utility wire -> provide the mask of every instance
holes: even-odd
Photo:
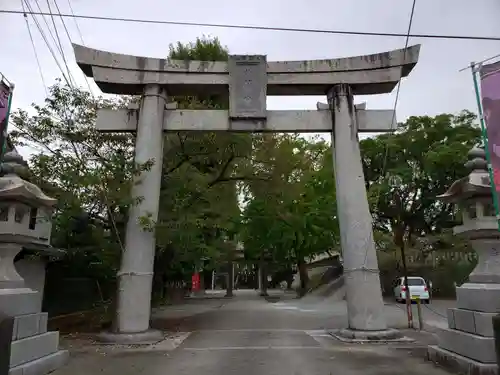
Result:
[[[103,195],[106,207],[112,226],[116,233],[118,244],[124,253],[124,246],[120,238],[118,229],[114,214],[109,203],[109,199],[107,190],[103,182],[101,181],[100,187]],[[72,43],[72,39],[70,34],[66,26],[64,19],[61,15],[61,12],[56,0],[53,0],[57,11],[57,15],[60,17],[67,36],[70,43]],[[96,98],[94,94],[87,77],[84,73],[84,77],[92,97],[95,102]],[[83,44],[83,37],[80,30],[78,26],[77,20],[78,19],[74,18],[75,23],[79,32]],[[79,160],[83,168],[85,164],[83,160]],[[68,3],[71,8],[70,0],[68,0]],[[66,67],[68,68],[68,72],[69,74],[69,69],[66,63]],[[49,3],[49,0],[46,1]],[[50,12],[50,6],[49,9]]]
[[[57,14],[61,19],[61,21],[65,30],[65,32],[70,43],[71,45],[73,42],[71,36],[65,22],[63,17],[61,17],[61,12],[57,2],[57,0],[53,0],[56,8],[57,10]],[[95,100],[95,96],[88,80],[87,76],[84,73],[83,75],[89,90],[91,94],[94,98]],[[76,19],[74,19],[75,23],[80,34],[81,39],[83,44],[83,37],[80,30]],[[71,5],[70,0],[67,1],[71,8]],[[66,66],[69,73],[69,69],[68,67],[66,63]],[[76,84],[76,82],[73,76],[73,80]]]
[[[396,111],[399,98],[402,76],[403,66],[401,66],[400,78],[398,82],[396,91],[396,95],[393,108],[393,114],[391,122],[391,136],[397,128],[397,126],[394,127],[394,123],[396,120]],[[416,4],[416,0],[413,0],[407,31],[406,36],[404,54],[403,61],[406,62],[406,52],[409,42],[411,30]],[[386,173],[387,165],[389,150],[389,142],[386,141],[381,173],[381,177],[384,178]],[[380,202],[381,186],[379,186],[377,193],[377,198],[375,202],[375,206],[377,210]],[[368,253],[368,248],[365,254],[365,259],[364,264],[366,268],[366,264]]]
[[[47,30],[53,42],[61,55],[62,55],[63,51],[60,49],[57,43],[56,39],[48,22],[46,17],[44,15],[40,15],[43,20],[47,28]],[[34,18],[34,14],[30,4],[26,3],[26,7],[28,7],[29,12],[25,12],[24,16],[26,16],[26,14],[31,14],[33,19]],[[39,12],[43,13],[42,9],[38,0],[35,0],[35,3],[39,11]],[[26,10],[23,3],[23,11],[27,11]]]
[[[483,36],[461,35],[429,34],[417,34],[395,33],[353,31],[341,30],[319,29],[281,27],[276,27],[252,25],[230,24],[209,23],[187,22],[160,20],[142,19],[118,17],[112,17],[89,15],[62,14],[59,16],[71,18],[94,20],[123,22],[170,25],[222,28],[276,31],[310,33],[370,36],[395,37],[413,37],[429,39],[444,39],[467,40],[500,41],[500,36]],[[0,13],[9,14],[23,14],[23,11],[13,10],[0,10]],[[44,12],[32,12],[32,14],[39,15],[50,15],[50,13]]]
[[[38,55],[29,23],[27,15],[24,15],[25,20],[27,28],[31,42],[33,49],[34,54],[38,68],[42,83],[43,84],[46,95],[47,98],[48,96],[48,92],[47,85],[46,85],[43,73]],[[21,0],[21,3],[24,10],[25,8],[23,1],[24,0]]]
[[[71,4],[71,0],[67,0],[68,5],[74,22],[81,40],[82,45],[85,45],[84,38],[76,18],[75,15],[74,11]],[[59,14],[61,17],[62,20],[61,12],[59,12]]]
[[[46,1],[49,9],[49,14],[52,20],[59,45],[61,54],[67,69],[70,81],[66,76],[53,51],[41,26],[35,16],[35,11],[34,13],[27,0],[21,0],[22,7],[25,12],[24,15],[28,29],[29,34],[42,80],[47,97],[49,96],[47,86],[46,86],[38,56],[28,21],[27,15],[30,13],[40,33],[60,70],[67,84],[71,88],[76,88],[72,85],[71,78],[71,73],[66,61],[62,47],[62,44],[58,33],[54,18],[54,15],[51,10],[49,0]],[[119,233],[114,215],[109,204],[108,194],[103,183],[100,185],[104,198],[107,212],[108,212],[112,226],[116,233],[119,245],[122,251],[124,251],[124,246],[119,236]],[[72,43],[71,37],[62,16],[60,17],[70,43]],[[96,98],[91,88],[86,75],[85,77],[91,95],[96,101]],[[61,13],[56,0],[54,1],[59,17]],[[82,167],[86,164],[76,155],[77,159],[80,163]],[[48,23],[46,22],[47,27],[52,36],[53,40],[57,44],[50,30]],[[79,31],[83,44],[83,37],[80,30]],[[26,12],[25,3],[29,10]],[[39,7],[38,1],[35,0],[38,5]],[[46,21],[43,15],[41,16]],[[76,18],[74,23],[77,23]]]
[[[64,52],[59,34],[57,28],[55,21],[54,15],[51,8],[50,4],[50,0],[46,0],[51,19],[53,24],[56,36],[60,49],[62,56],[63,62],[65,66],[68,73],[69,80],[73,83],[72,80],[71,74]],[[65,28],[66,28],[64,22],[63,23]],[[71,44],[71,40],[70,38],[70,42]]]
[[[26,14],[31,14],[32,17],[47,47],[62,74],[63,77],[67,84],[71,87],[70,81],[69,81],[56,56],[43,30],[43,29],[35,16],[34,12],[32,12],[32,9],[28,1],[29,0],[24,0],[24,4],[25,4],[28,11]]]
[[[59,7],[57,3],[57,0],[53,0],[55,6],[57,11],[57,14],[61,19],[62,24],[64,28],[66,34],[71,44],[72,42],[72,40],[69,32],[63,17],[61,17],[61,12]],[[50,0],[46,0],[48,1]]]
[[[500,57],[500,54],[498,54],[491,57],[485,59],[479,62],[476,62],[473,64],[468,65],[468,66],[461,69],[458,71],[461,72],[467,70],[468,70],[484,63]]]

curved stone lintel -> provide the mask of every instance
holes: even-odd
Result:
[[[420,44],[403,49],[369,55],[335,59],[271,62],[267,62],[268,84],[268,95],[324,95],[325,87],[337,83],[348,83],[354,85],[353,94],[373,94],[390,92],[401,77],[407,76],[417,63],[420,49]],[[171,95],[182,94],[196,94],[202,92],[202,86],[208,86],[204,92],[217,92],[216,87],[227,92],[228,76],[228,64],[224,62],[186,61],[142,57],[97,50],[74,44],[73,46],[77,63],[86,75],[93,78],[104,92],[120,94],[139,94],[148,81],[167,85]],[[184,92],[180,89],[184,85]]]
[[[380,53],[343,58],[310,60],[267,62],[267,73],[313,73],[366,70],[380,69],[397,66],[405,66],[403,77],[407,75],[418,61],[420,45],[416,45],[403,49],[399,49]],[[224,62],[191,61],[173,60],[166,58],[156,58],[128,55],[93,49],[79,45],[73,44],[77,64],[91,77],[91,72],[88,68],[94,66],[128,70],[136,70],[183,73],[228,73],[228,64]]]
[[[191,73],[179,73],[152,71],[126,70],[100,67],[93,67],[93,76],[96,83],[104,92],[133,95],[142,93],[144,85],[151,84],[158,84],[166,86],[170,95],[220,94],[228,94],[229,74]],[[401,67],[391,67],[382,69],[351,72],[344,71],[325,73],[276,74],[272,73],[268,74],[267,95],[323,95],[333,85],[340,83],[346,83],[351,85],[353,93],[357,95],[366,95],[390,92],[401,78]]]

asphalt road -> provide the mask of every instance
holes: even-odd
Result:
[[[326,310],[304,311],[271,304],[252,293],[242,293],[231,301],[211,302],[210,308],[204,307],[198,314],[190,313],[179,319],[179,311],[176,312],[176,329],[189,333],[177,348],[169,351],[155,350],[101,350],[94,348],[73,355],[68,366],[56,371],[54,375],[71,374],[130,375],[134,374],[161,375],[167,374],[186,375],[327,375],[333,374],[352,375],[368,374],[373,375],[419,374],[432,375],[443,375],[447,373],[417,356],[410,355],[410,350],[404,346],[344,344],[334,339],[325,332],[326,328],[344,327],[345,321],[341,308],[332,308],[328,314]],[[162,317],[168,320],[166,309]]]

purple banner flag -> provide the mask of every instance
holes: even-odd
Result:
[[[9,98],[11,91],[10,86],[6,85],[4,82],[0,82],[0,124],[3,125],[9,111]]]
[[[486,129],[488,141],[488,149],[493,172],[494,183],[496,191],[500,193],[500,61],[492,64],[484,65],[480,68],[481,90],[481,95],[483,114],[486,125]]]

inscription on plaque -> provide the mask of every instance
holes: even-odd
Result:
[[[229,82],[229,114],[231,119],[266,119],[266,113],[267,77],[267,61],[265,55],[231,55],[228,62]]]

